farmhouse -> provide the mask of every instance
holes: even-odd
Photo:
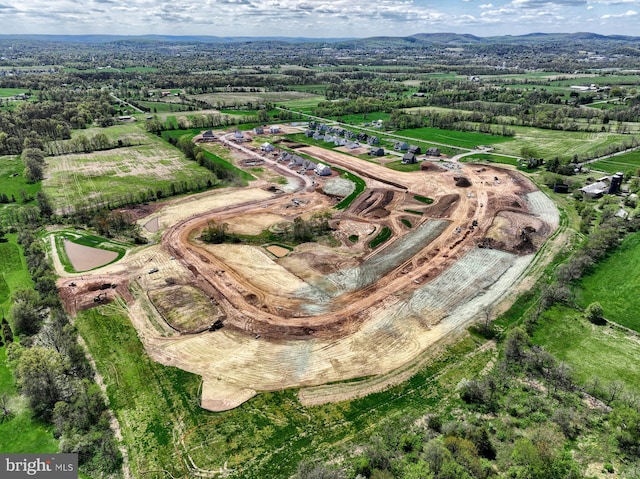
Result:
[[[620,188],[622,183],[624,174],[621,171],[612,176],[606,176],[599,179],[595,182],[585,186],[579,190],[583,195],[583,197],[593,199],[602,197],[605,194],[616,194],[620,192]]]

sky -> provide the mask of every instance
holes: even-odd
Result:
[[[0,34],[107,34],[130,35],[158,34],[162,35],[275,36],[322,38],[337,37],[406,36],[418,33],[452,32],[473,34],[478,36],[515,35],[537,32],[586,32],[640,36],[640,0],[563,0],[554,2],[541,0],[228,0],[0,0]]]

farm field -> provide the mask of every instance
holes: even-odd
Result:
[[[105,128],[97,127],[93,127],[80,130],[73,130],[71,135],[72,139],[82,135],[88,138],[91,138],[98,134],[104,134],[108,138],[110,142],[115,143],[119,140],[126,141],[132,144],[146,144],[154,140],[144,129],[143,125],[139,123],[121,123]]]
[[[576,154],[581,158],[588,156],[594,157],[603,154],[607,145],[618,144],[629,140],[629,136],[615,133],[601,132],[597,133],[589,132],[569,132],[514,126],[516,134],[512,141],[495,144],[495,152],[519,157],[524,147],[536,152],[542,158],[549,159],[557,156],[562,159],[572,158]]]
[[[517,159],[508,157],[489,154],[483,153],[479,153],[468,156],[462,157],[459,161],[468,163],[480,161],[483,162],[495,163],[502,164],[506,164],[514,166],[518,166],[519,163]]]
[[[298,101],[311,103],[317,99],[325,97],[298,91],[284,91],[282,92],[253,92],[249,93],[233,92],[227,92],[200,94],[191,96],[192,98],[205,101],[214,106],[219,106],[223,107],[227,106],[246,105],[250,103],[257,104],[265,102],[272,103],[285,103],[288,107],[290,102]]]
[[[564,361],[572,368],[580,383],[584,385],[598,377],[603,384],[608,384],[614,381],[623,381],[626,387],[636,394],[640,394],[640,344],[637,339],[624,332],[611,327],[595,325],[586,320],[580,311],[558,306],[544,313],[533,337],[534,343],[542,346],[560,360]]]
[[[194,162],[185,159],[181,152],[161,139],[150,135],[146,135],[146,143],[136,146],[126,147],[84,154],[73,154],[47,158],[46,177],[42,184],[43,190],[59,210],[97,202],[117,201],[145,190],[152,192],[161,191],[169,192],[173,183],[191,183],[197,181],[204,182],[208,179],[215,183],[216,179],[214,175]]]
[[[450,130],[444,130],[436,128],[419,128],[417,129],[403,130],[395,131],[394,134],[396,135],[409,137],[430,142],[442,143],[463,148],[472,149],[481,145],[491,145],[513,141],[512,138],[492,135],[481,133],[465,132]]]
[[[189,109],[189,105],[183,105],[179,103],[175,102],[163,101],[139,101],[138,103],[144,107],[149,109],[150,113],[159,113],[170,112],[185,111]]]
[[[595,170],[603,171],[609,173],[615,173],[621,171],[624,173],[631,170],[634,175],[640,166],[640,150],[613,156],[606,159],[600,160],[589,164],[588,167]]]
[[[580,306],[586,307],[593,302],[599,302],[603,307],[606,318],[636,331],[640,332],[640,318],[638,314],[640,310],[640,297],[637,293],[640,289],[640,233],[634,233],[625,238],[621,246],[617,248],[604,260],[595,267],[592,273],[583,278],[580,283],[579,302]]]

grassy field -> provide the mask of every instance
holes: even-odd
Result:
[[[30,90],[19,88],[0,88],[0,98],[6,98],[25,93],[29,92]]]
[[[587,167],[593,169],[610,173],[615,173],[619,171],[626,172],[630,170],[634,172],[634,176],[637,169],[640,168],[640,150],[637,151],[626,153],[592,163]]]
[[[395,131],[394,134],[432,142],[442,143],[453,146],[471,149],[481,145],[493,145],[512,141],[512,138],[492,135],[481,133],[457,131],[453,130],[444,130],[436,128],[419,128],[415,129]]]
[[[14,377],[6,361],[6,345],[0,348],[0,396],[5,395],[9,396],[9,403],[14,415],[9,421],[0,423],[0,450],[4,453],[19,452],[30,453],[58,451],[58,443],[53,436],[53,428],[42,424],[34,419],[24,400],[17,394]],[[22,288],[32,288],[33,284],[29,275],[15,235],[9,233],[7,242],[0,243],[0,307],[3,316],[7,316],[11,305],[10,296],[12,291]]]
[[[371,112],[373,113],[345,115],[333,118],[343,123],[357,125],[361,125],[364,123],[380,120],[386,121],[392,116],[388,113],[382,112]]]
[[[419,171],[421,167],[421,162],[416,163],[412,164],[404,164],[401,159],[396,161],[389,162],[385,164],[385,167],[396,171],[407,172]]]
[[[180,111],[185,111],[189,109],[189,105],[184,105],[180,103],[171,102],[149,101],[139,101],[138,103],[146,108],[148,108],[151,113],[158,113]]]
[[[465,377],[475,374],[485,366],[491,352],[466,356],[479,345],[479,339],[468,337],[453,347],[402,385],[352,401],[307,408],[300,405],[293,391],[263,393],[234,410],[221,413],[211,413],[198,408],[199,378],[186,372],[157,364],[148,359],[124,310],[112,305],[83,312],[77,317],[76,325],[87,343],[106,382],[111,404],[119,419],[136,477],[142,471],[158,471],[144,476],[161,478],[185,474],[184,463],[188,457],[200,468],[218,471],[226,462],[230,477],[289,477],[295,470],[297,461],[319,454],[329,459],[349,441],[366,440],[385,418],[407,416],[420,417],[435,407],[445,408],[448,400],[445,396]]]
[[[325,100],[324,96],[315,95],[311,95],[303,98],[292,99],[288,100],[278,101],[278,106],[286,107],[292,110],[297,111],[304,113],[311,114],[313,109],[321,102]]]
[[[535,128],[514,126],[509,128],[515,130],[516,134],[513,141],[505,142],[494,145],[496,153],[520,156],[524,147],[531,149],[540,157],[548,159],[558,156],[559,158],[570,159],[576,153],[582,158],[587,155],[596,156],[603,153],[606,145],[617,144],[629,139],[628,135],[604,132],[599,133],[587,132],[571,132],[551,130],[546,130]]]
[[[17,243],[15,234],[6,234],[7,242],[0,242],[0,307],[6,316],[11,304],[9,298],[10,292],[16,289],[33,287],[33,283],[27,269],[21,252],[20,247]]]
[[[20,203],[21,199],[20,191],[25,191],[30,197],[34,197],[41,188],[41,182],[29,184],[25,179],[23,175],[24,169],[24,165],[21,159],[17,156],[0,156],[0,192],[5,193],[10,200],[13,197]]]
[[[640,261],[640,233],[636,233],[627,237],[622,244],[607,258],[596,266],[593,272],[582,279],[580,286],[579,303],[583,308],[595,301],[599,302],[603,307],[606,318],[640,332],[640,317],[638,313],[640,309]]]
[[[636,394],[640,393],[640,342],[621,331],[604,326],[597,326],[587,321],[579,311],[562,307],[554,307],[543,315],[533,337],[534,343],[541,345],[559,359],[568,363],[575,373],[580,383],[584,384],[597,377],[606,384],[616,380],[623,381],[627,387]]]
[[[205,156],[210,160],[221,166],[225,169],[234,173],[241,181],[246,182],[255,179],[249,172],[235,166],[233,162],[232,153],[227,148],[215,143],[203,143],[199,145],[203,148]],[[180,138],[187,135],[191,138],[200,133],[204,129],[198,128],[187,130],[172,130],[161,132],[164,139],[172,138]]]
[[[213,174],[192,161],[187,160],[179,150],[156,136],[147,133],[144,144],[87,154],[64,155],[47,159],[48,168],[42,188],[52,201],[59,209],[99,201],[113,201],[144,190],[169,192],[171,183],[189,182],[199,179],[208,178],[215,182]]]
[[[502,164],[506,164],[514,166],[518,166],[519,164],[518,160],[514,158],[483,153],[462,157],[459,161],[468,163],[479,162],[485,162]]]

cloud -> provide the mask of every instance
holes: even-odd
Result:
[[[552,7],[556,8],[559,7],[571,7],[587,5],[588,1],[586,0],[562,0],[558,1],[540,0],[513,0],[512,4],[515,7],[529,8]]]
[[[339,36],[408,35],[421,32],[448,31],[486,35],[509,33],[516,34],[534,31],[579,31],[587,21],[596,21],[617,33],[636,34],[636,28],[629,19],[627,24],[622,24],[637,7],[624,14],[615,6],[626,5],[626,10],[633,5],[640,5],[640,0],[494,0],[451,2],[423,0],[200,0],[196,3],[192,0],[60,0],[0,0],[0,12],[3,33],[54,33],[58,32],[136,34],[154,33],[163,34],[191,34],[271,36],[276,35],[303,36]],[[602,20],[619,17],[621,25],[607,27]]]
[[[601,16],[602,19],[613,19],[618,18],[633,17],[638,15],[638,12],[637,12],[633,10],[628,10],[627,12],[619,14],[606,14]]]

